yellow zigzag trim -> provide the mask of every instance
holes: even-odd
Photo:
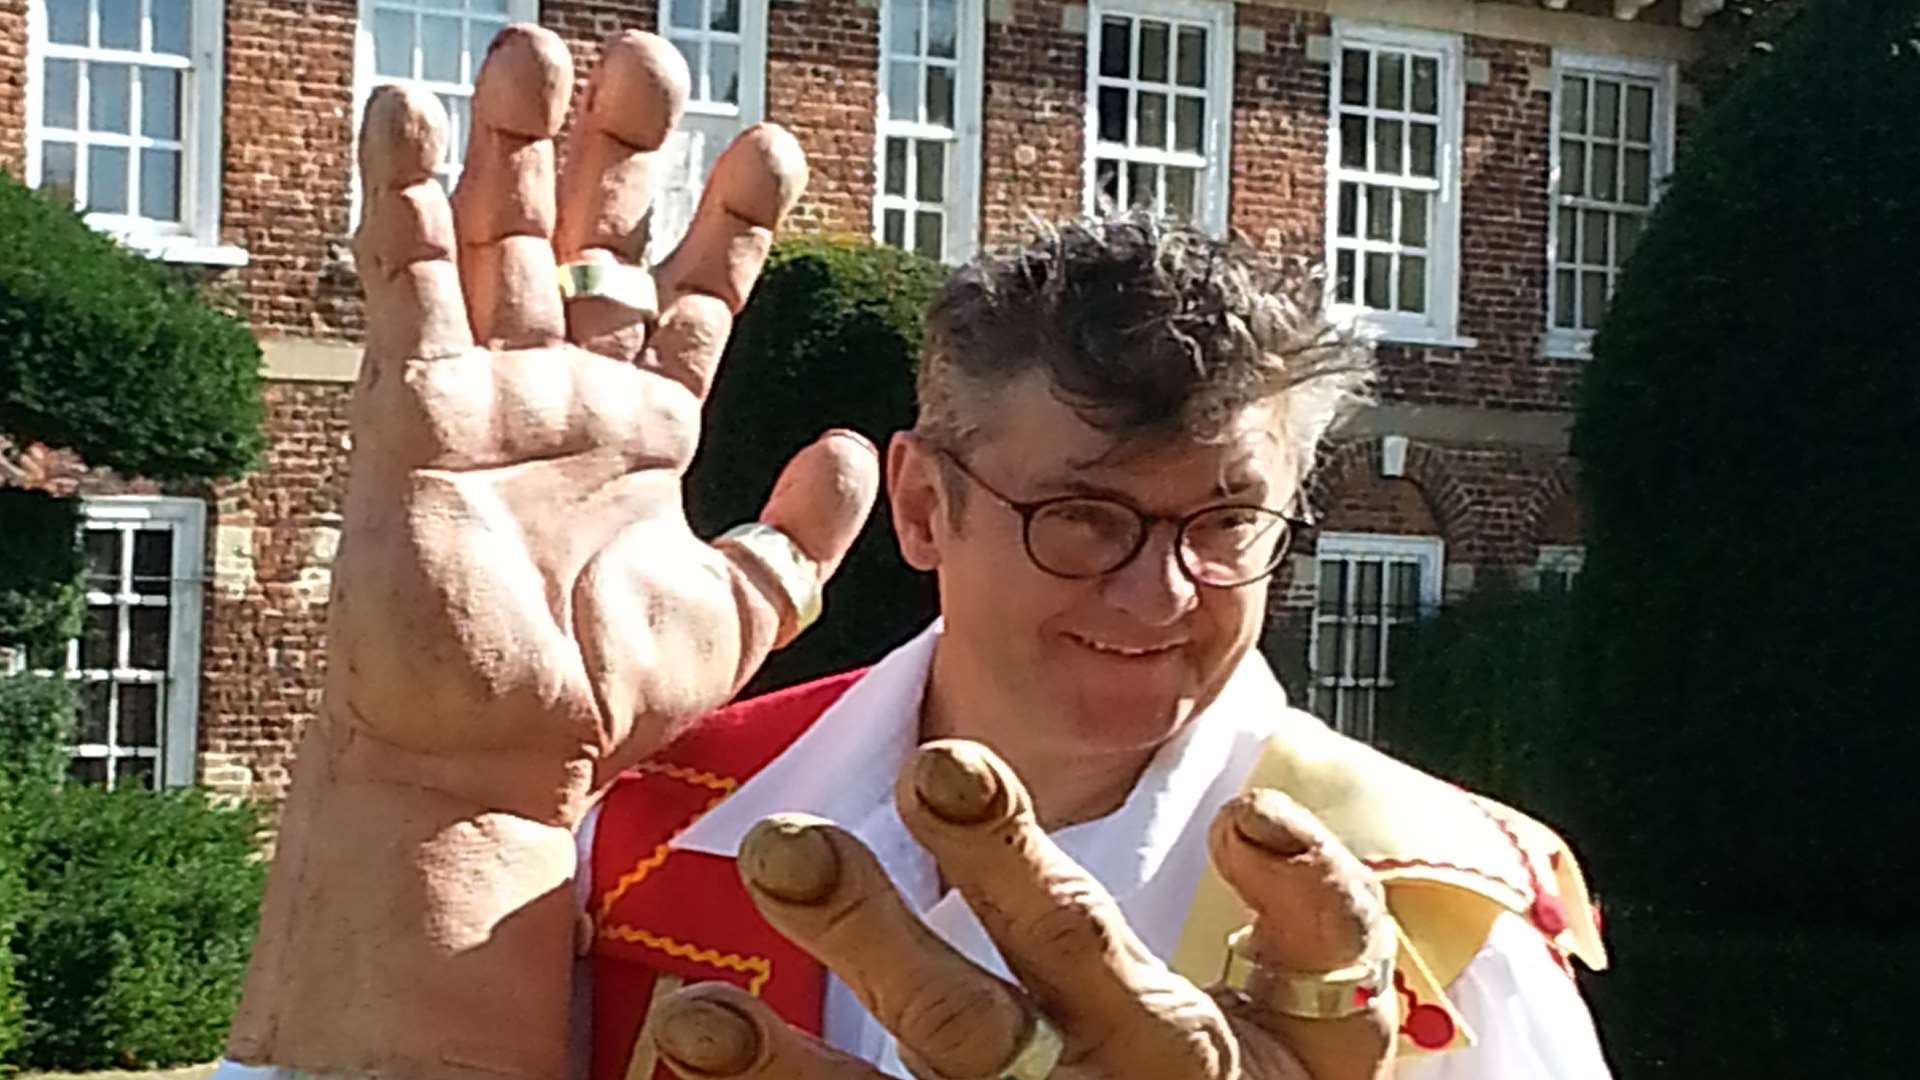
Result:
[[[758,996],[771,975],[771,961],[766,957],[723,954],[713,949],[696,946],[625,925],[601,928],[601,937],[636,944],[661,951],[672,956],[751,976],[747,988],[752,995]]]
[[[672,840],[692,826],[697,820],[721,801],[739,785],[737,780],[712,773],[663,762],[646,762],[636,767],[637,771],[661,775],[715,791],[716,795],[671,833],[668,840],[659,845],[619,879],[600,903],[596,921],[602,921],[608,917],[614,904],[625,894],[665,863],[670,854]]]

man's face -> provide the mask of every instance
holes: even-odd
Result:
[[[934,449],[905,436],[894,446],[891,486],[904,551],[917,567],[937,570],[945,626],[935,678],[940,701],[969,715],[944,717],[943,724],[1006,749],[1048,756],[1129,754],[1160,745],[1216,696],[1261,630],[1267,581],[1231,588],[1196,585],[1178,566],[1174,524],[1157,522],[1134,560],[1099,578],[1063,579],[1038,568],[1025,552],[1020,515],[972,481],[941,465]],[[1068,494],[1109,497],[1150,514],[1176,518],[1225,502],[1284,509],[1293,503],[1292,470],[1275,432],[1270,405],[1245,409],[1218,442],[1180,438],[1114,453],[1112,441],[1054,398],[1043,377],[1035,374],[1004,389],[996,401],[989,435],[961,456],[970,470],[1013,500],[1027,502]],[[963,500],[957,517],[949,511],[956,494]]]

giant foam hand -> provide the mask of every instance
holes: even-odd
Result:
[[[363,206],[355,251],[367,298],[366,353],[352,408],[351,477],[329,618],[329,664],[321,711],[301,747],[230,1057],[321,1072],[412,1077],[554,1077],[566,1074],[573,929],[574,825],[603,783],[731,695],[803,620],[794,575],[829,576],[859,530],[878,487],[875,453],[858,436],[828,435],[789,464],[761,517],[798,547],[786,563],[693,536],[682,513],[681,480],[700,439],[700,407],[731,327],[767,256],[774,226],[805,185],[805,161],[792,137],[771,125],[748,130],[718,159],[685,242],[657,268],[642,267],[653,160],[682,114],[688,71],[676,50],[657,36],[629,32],[610,40],[578,106],[560,170],[556,148],[574,82],[568,50],[550,31],[515,25],[496,39],[477,78],[464,172],[450,202],[432,176],[447,146],[447,118],[431,93],[378,89],[367,105],[359,143]]]

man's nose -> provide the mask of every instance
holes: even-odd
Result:
[[[1156,525],[1149,533],[1143,546],[1133,559],[1110,574],[1104,584],[1103,593],[1113,606],[1147,625],[1158,626],[1170,624],[1194,609],[1198,601],[1198,588],[1181,567],[1178,555],[1178,529]]]

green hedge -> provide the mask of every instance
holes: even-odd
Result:
[[[86,225],[71,209],[0,172],[0,432],[18,443],[42,442],[75,450],[90,464],[160,479],[235,475],[253,464],[263,447],[258,383],[260,349],[245,324],[214,309],[172,268],[133,253]]]
[[[55,497],[39,491],[0,489],[0,565],[0,646],[26,646],[29,656],[40,660],[79,634],[84,613],[83,577],[86,563],[79,542],[81,504],[76,499]]]
[[[852,427],[884,447],[887,437],[914,422],[913,380],[927,304],[946,274],[943,267],[922,258],[862,240],[803,238],[780,243],[738,322],[706,408],[703,449],[687,479],[688,518],[708,536],[756,517],[781,468],[791,456],[830,427]],[[884,497],[828,591],[823,620],[769,661],[748,691],[766,690],[872,661],[928,622],[936,611],[932,582],[900,561]]]

